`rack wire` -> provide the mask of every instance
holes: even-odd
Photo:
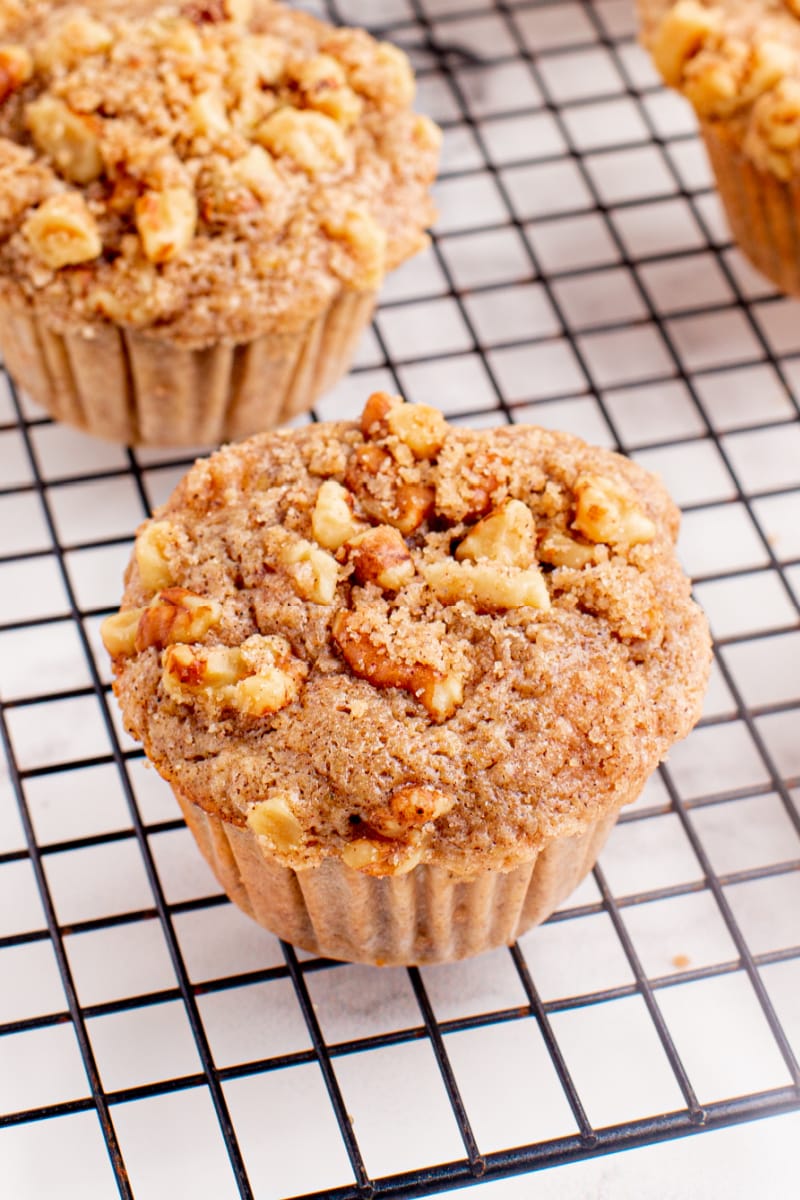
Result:
[[[373,27],[408,48],[418,69],[421,103],[446,129],[439,218],[431,249],[392,277],[352,375],[319,405],[315,417],[356,414],[372,387],[389,385],[471,424],[528,421],[574,430],[661,471],[685,511],[681,550],[715,634],[715,668],[704,718],[623,817],[592,876],[547,923],[512,947],[463,965],[383,972],[311,958],[249,924],[217,890],[160,783],[120,727],[96,633],[100,618],[115,607],[135,525],[167,494],[192,457],[106,446],[55,425],[9,385],[0,393],[0,735],[8,772],[0,777],[0,1152],[16,1200],[29,1200],[79,1180],[82,1195],[151,1200],[174,1192],[226,1197],[415,1197],[800,1108],[800,426],[800,310],[753,273],[729,240],[688,108],[661,88],[635,39],[630,1],[330,0],[321,15]]]

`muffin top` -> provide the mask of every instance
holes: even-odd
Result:
[[[0,0],[0,293],[45,311],[52,327],[72,330],[106,320],[198,348],[221,339],[240,342],[271,331],[293,331],[321,312],[341,289],[375,290],[388,270],[422,247],[433,213],[428,191],[436,170],[440,135],[431,121],[412,112],[414,77],[402,51],[359,30],[336,28],[267,0],[190,0],[184,4],[135,1]]]
[[[781,181],[795,177],[800,167],[800,0],[638,0],[642,21],[642,35],[665,82],[680,90],[691,102],[702,119],[723,126],[726,133],[760,169],[773,172]]]
[[[659,481],[630,461],[568,435],[520,425],[476,432],[448,426],[438,410],[377,392],[369,398],[360,423],[324,423],[259,436],[196,462],[164,507],[139,529],[121,610],[102,625],[125,723],[164,777],[192,801],[236,824],[249,824],[286,866],[307,867],[333,854],[368,874],[402,873],[422,860],[467,875],[483,867],[510,868],[555,835],[573,833],[634,796],[672,742],[686,734],[698,717],[710,659],[708,629],[674,553],[679,514]]]

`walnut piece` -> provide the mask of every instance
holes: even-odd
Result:
[[[0,45],[0,103],[4,102],[12,93],[29,81],[33,73],[33,61],[29,52],[22,45],[8,44]]]
[[[585,544],[558,531],[554,530],[547,533],[538,547],[538,556],[540,560],[557,567],[567,567],[579,570],[597,561],[597,551],[595,546]]]
[[[327,54],[317,54],[310,58],[289,63],[287,73],[291,82],[297,89],[304,105],[324,113],[346,129],[350,128],[358,121],[363,109],[363,102],[348,84],[345,70],[339,61]]]
[[[385,436],[388,431],[387,417],[390,411],[403,403],[400,396],[380,391],[371,394],[366,401],[360,420],[360,428],[364,438],[373,438]]]
[[[289,797],[286,793],[275,792],[262,801],[257,802],[248,812],[246,820],[249,827],[257,836],[266,838],[279,853],[288,853],[300,847],[303,841],[303,828],[292,810]]]
[[[706,7],[697,0],[679,0],[667,12],[656,31],[651,49],[655,63],[665,82],[672,86],[679,86],[687,62],[700,51],[708,39],[720,29],[720,14],[717,9]]]
[[[35,63],[39,70],[51,73],[72,68],[84,58],[108,51],[114,42],[111,31],[84,11],[79,11],[60,20],[55,29],[47,38],[38,40],[35,47]]]
[[[135,648],[138,653],[153,645],[160,649],[172,643],[197,642],[222,620],[222,607],[217,601],[201,596],[182,587],[170,587],[159,592],[149,606],[143,609],[136,636]]]
[[[317,543],[325,549],[333,551],[338,550],[344,543],[353,538],[365,528],[364,522],[355,517],[353,510],[353,498],[351,493],[335,480],[325,480],[318,490],[311,516],[312,534]]]
[[[335,558],[327,551],[302,538],[284,543],[280,551],[280,560],[289,575],[298,594],[305,599],[321,605],[328,605],[332,603],[336,594],[339,568]]]
[[[381,835],[392,838],[403,838],[451,811],[456,802],[455,797],[451,794],[426,785],[412,784],[397,789],[392,793],[383,809],[370,814],[370,823]]]
[[[189,246],[194,237],[198,215],[195,194],[187,188],[176,186],[157,191],[149,191],[137,199],[135,207],[135,221],[145,255],[152,263],[161,264],[173,259]]]
[[[123,610],[104,619],[100,627],[100,635],[107,653],[113,658],[126,657],[134,654],[136,647],[136,637],[140,620],[144,609],[136,607],[127,610]]]
[[[23,224],[22,231],[36,257],[46,266],[53,270],[90,261],[98,257],[102,251],[102,243],[97,225],[83,197],[76,192],[64,192],[46,199]]]
[[[259,199],[266,200],[273,196],[280,185],[280,176],[271,158],[261,146],[253,145],[244,156],[231,163],[230,174],[236,182],[246,187]]]
[[[447,423],[442,413],[436,408],[423,404],[402,404],[391,408],[387,415],[387,422],[390,431],[409,447],[416,459],[434,459],[445,442],[448,432]]]
[[[347,844],[342,851],[342,860],[346,866],[363,874],[375,877],[398,876],[408,873],[418,865],[422,856],[423,848],[421,844],[407,843],[382,839],[358,838]]]
[[[196,96],[189,107],[187,115],[191,124],[193,134],[197,136],[212,139],[219,135],[224,135],[230,132],[231,127],[222,93],[216,89],[208,89]]]
[[[407,536],[417,530],[434,509],[435,489],[427,484],[402,482],[398,476],[395,462],[387,451],[370,442],[356,448],[348,463],[344,482],[356,495],[367,515],[378,522],[391,525]]]
[[[573,487],[576,498],[576,514],[572,526],[592,541],[624,546],[631,546],[652,541],[656,532],[655,524],[645,514],[630,492],[605,477],[593,475],[581,475]]]
[[[336,614],[332,626],[333,639],[353,673],[376,687],[396,687],[407,691],[418,698],[434,721],[441,722],[450,717],[463,702],[463,680],[456,672],[442,673],[423,663],[409,663],[393,659],[384,647],[377,645],[356,626],[353,614],[341,611]]]
[[[237,647],[191,645],[187,644],[171,645],[165,649],[162,667],[162,680],[166,693],[180,704],[197,699],[218,711],[232,710],[246,716],[261,717],[276,713],[295,699],[307,674],[306,665],[292,655],[290,644],[284,638],[253,635]]]
[[[173,535],[173,527],[169,521],[148,522],[139,533],[136,539],[134,552],[142,586],[146,591],[153,592],[172,586],[175,582],[165,551]]]
[[[96,132],[97,122],[96,118],[75,113],[61,99],[48,95],[43,95],[27,105],[25,111],[26,123],[37,148],[51,158],[56,169],[63,177],[73,183],[85,185],[99,178],[104,171],[99,139]]]
[[[457,562],[448,560],[427,564],[423,570],[424,578],[439,600],[446,604],[464,601],[479,609],[489,611],[530,607],[543,611],[550,610],[550,598],[544,578],[536,566],[521,569],[494,562]]]
[[[342,166],[348,161],[349,151],[345,135],[340,126],[324,113],[294,109],[287,107],[278,110],[259,125],[254,134],[255,140],[265,147],[276,157],[288,157],[307,174],[312,177],[332,171]]]
[[[340,253],[332,258],[332,267],[341,279],[356,289],[369,290],[377,288],[385,275],[387,234],[372,215],[363,208],[353,208],[338,216],[324,216],[320,223],[322,230],[336,243]]]
[[[472,528],[456,549],[455,558],[459,561],[468,560],[474,562],[486,560],[521,568],[529,567],[534,559],[535,524],[531,510],[519,500],[509,499]]]
[[[353,566],[356,579],[362,584],[373,582],[385,590],[398,591],[415,576],[415,568],[410,552],[400,531],[388,525],[379,525],[349,539],[346,545],[347,559]]]

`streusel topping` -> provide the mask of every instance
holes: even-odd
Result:
[[[781,180],[792,179],[800,168],[800,0],[639,0],[643,37],[665,82],[679,89],[691,101],[702,120],[720,122],[757,166],[772,172]]]
[[[108,320],[200,347],[222,338],[242,342],[268,331],[297,329],[322,310],[343,287],[369,291],[379,286],[385,272],[422,247],[433,212],[427,192],[435,172],[440,136],[433,123],[411,111],[415,82],[403,51],[355,29],[338,29],[267,0],[187,0],[183,3],[85,3],[0,1],[0,288],[46,310],[53,324],[69,329]]]
[[[486,866],[508,868],[554,835],[574,832],[633,796],[674,740],[685,735],[698,716],[709,665],[709,633],[673,551],[679,515],[659,482],[633,463],[567,435],[524,426],[475,432],[449,427],[437,410],[376,392],[368,401],[360,423],[321,424],[257,437],[197,462],[166,505],[138,533],[122,607],[102,627],[126,724],[165,778],[197,803],[240,825],[249,824],[282,862],[297,868],[333,855],[370,874],[398,873],[431,861],[465,874]]]

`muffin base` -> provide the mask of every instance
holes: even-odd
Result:
[[[275,427],[309,408],[347,372],[360,337],[373,312],[376,292],[343,291],[319,317],[297,333],[271,333],[244,344],[221,344],[195,351],[140,332],[100,323],[87,333],[57,333],[32,308],[0,300],[0,351],[13,382],[56,419],[103,438],[132,445],[193,446],[242,438]]]
[[[557,838],[546,844],[535,858],[507,872],[485,871],[467,880],[437,866],[421,865],[401,876],[373,878],[347,867],[339,859],[327,858],[321,866],[295,871],[272,860],[251,831],[208,812],[175,789],[183,815],[209,865],[230,899],[265,928],[302,949],[324,957],[381,966],[434,964],[462,959],[515,941],[524,931],[546,919],[589,872],[617,819],[619,808],[606,812],[577,836]]]
[[[783,182],[770,171],[762,171],[743,153],[735,139],[713,124],[701,121],[701,129],[720,195],[733,236],[742,251],[758,269],[783,292],[800,296],[800,182]]]

